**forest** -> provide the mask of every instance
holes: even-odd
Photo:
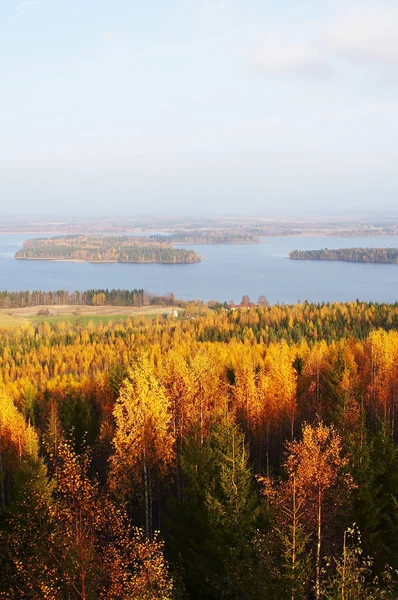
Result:
[[[398,248],[344,248],[342,249],[301,250],[295,250],[289,253],[289,258],[301,260],[327,260],[353,262],[378,263],[387,263],[398,264]]]
[[[173,248],[169,242],[156,240],[143,237],[127,236],[100,236],[66,235],[47,238],[37,238],[24,241],[22,249],[16,252],[14,258],[21,259],[55,260],[101,262],[142,263],[190,263],[201,262],[198,254],[191,250]]]
[[[353,303],[276,305],[230,311],[220,304],[214,309],[191,303],[184,309],[188,319],[127,320],[122,323],[41,323],[0,330],[0,597],[7,599],[54,599],[223,600],[328,600],[397,599],[398,587],[398,304]]]
[[[87,306],[114,306],[139,307],[152,304],[155,305],[177,306],[185,304],[184,302],[178,301],[172,293],[163,296],[148,293],[142,289],[124,290],[126,289],[90,289],[92,290],[70,292],[66,290],[45,291],[41,290],[25,290],[17,292],[0,291],[0,309],[23,308],[37,306],[78,305]]]

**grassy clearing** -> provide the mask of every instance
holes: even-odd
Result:
[[[55,316],[73,316],[77,310],[81,316],[102,316],[107,315],[132,316],[136,316],[152,314],[166,314],[170,307],[155,305],[150,305],[141,307],[121,306],[106,306],[62,305],[53,305],[51,306],[37,306],[15,309],[9,309],[7,312],[11,313],[15,316],[24,317],[36,317],[41,309],[47,309]]]
[[[0,327],[7,327],[25,324],[29,322],[36,323],[42,322],[57,323],[64,321],[77,322],[85,326],[91,321],[96,325],[101,323],[106,324],[110,321],[115,322],[123,322],[129,318],[135,321],[138,319],[152,319],[165,315],[171,308],[164,306],[125,307],[101,306],[97,307],[87,306],[76,306],[64,305],[62,306],[54,306],[44,307],[40,306],[23,308],[19,309],[0,310]],[[42,309],[48,308],[52,314],[47,316],[36,314]],[[178,309],[179,314],[183,314],[183,310]]]
[[[87,326],[89,322],[93,322],[95,326],[101,323],[106,325],[109,321],[116,323],[120,323],[124,322],[128,319],[135,320],[142,319],[155,318],[161,316],[159,314],[134,315],[100,315],[72,315],[40,316],[30,317],[29,321],[36,323],[44,322],[53,323],[58,323],[68,321],[74,323],[78,323],[83,326]]]
[[[0,328],[20,326],[26,324],[26,320],[22,318],[7,314],[8,313],[0,309]]]
[[[119,316],[113,315],[102,315],[83,316],[73,315],[67,314],[69,315],[42,316],[38,316],[30,317],[29,321],[36,323],[46,322],[51,324],[52,323],[57,323],[64,322],[68,321],[72,323],[76,323],[77,322],[83,326],[86,326],[90,321],[96,324],[102,323],[106,324],[110,321],[117,322],[122,321],[128,318],[127,314],[126,316],[121,315]]]

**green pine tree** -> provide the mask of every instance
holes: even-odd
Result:
[[[256,558],[253,542],[260,515],[259,500],[253,486],[252,477],[248,462],[248,453],[243,436],[234,424],[223,422],[214,426],[209,437],[200,445],[194,440],[198,438],[194,434],[191,441],[187,443],[181,462],[186,483],[183,501],[171,500],[171,516],[168,527],[170,553],[176,563],[180,556],[185,586],[190,597],[198,599],[248,599],[263,598],[256,580]]]

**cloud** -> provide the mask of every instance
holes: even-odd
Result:
[[[255,65],[260,73],[275,77],[295,76],[308,79],[325,79],[330,77],[333,73],[333,69],[328,60],[317,48],[310,45],[300,44],[292,44],[280,42],[269,42],[262,45],[257,51],[255,59]]]
[[[16,5],[15,10],[20,13],[26,12],[25,11],[25,10],[31,7],[36,6],[41,4],[41,0],[22,0]]]
[[[273,28],[271,33],[266,33],[265,41],[261,42],[254,52],[254,62],[259,72],[266,76],[291,77],[322,79],[329,77],[343,64],[351,66],[365,66],[382,68],[384,78],[385,72],[398,65],[398,6],[381,2],[373,5],[363,4],[341,10],[328,22],[298,23],[288,28]]]
[[[341,15],[339,19],[329,25],[326,31],[325,40],[330,53],[345,60],[359,63],[369,63],[398,64],[398,5],[380,3],[376,5],[358,7],[354,10],[350,10]]]

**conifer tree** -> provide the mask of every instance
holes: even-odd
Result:
[[[252,477],[248,462],[248,456],[243,437],[235,425],[226,421],[213,425],[210,436],[198,447],[195,438],[187,445],[182,458],[183,471],[186,479],[185,497],[182,502],[172,501],[172,516],[169,525],[169,540],[174,556],[181,552],[185,584],[188,592],[195,598],[260,598],[254,575],[255,556],[253,542],[259,517],[259,500],[252,486]]]

